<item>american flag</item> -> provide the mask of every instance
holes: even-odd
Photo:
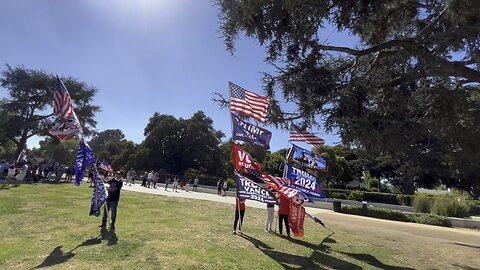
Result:
[[[64,84],[58,76],[57,77],[57,81],[55,90],[54,95],[54,102],[53,111],[54,115],[60,116],[64,118],[68,118],[71,114],[73,111],[72,102],[69,93]]]
[[[267,114],[269,103],[268,97],[261,96],[247,90],[229,81],[230,95],[230,110],[233,112],[237,112],[242,114],[246,116],[252,117],[257,120],[261,122],[265,122]]]
[[[67,140],[73,138],[78,135],[82,133],[82,128],[78,119],[74,111],[72,109],[72,113],[66,118],[66,120],[58,124],[48,131],[49,131],[49,133],[58,138],[61,140]]]
[[[324,140],[318,137],[313,134],[306,131],[300,131],[300,129],[292,123],[290,129],[290,133],[288,141],[296,141],[303,142],[314,145],[316,147],[323,145],[325,142]]]
[[[271,188],[278,191],[279,190],[283,187],[289,185],[290,185],[290,180],[286,178],[282,178],[273,176],[267,174],[263,174],[261,178],[266,185]]]

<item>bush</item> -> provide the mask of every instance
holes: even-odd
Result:
[[[363,200],[363,192],[356,190],[352,191],[348,196],[349,201],[350,200],[361,201]]]
[[[448,218],[441,216],[430,214],[420,213],[416,213],[412,215],[414,222],[423,224],[441,226],[447,227],[451,227],[452,226],[451,222]]]
[[[327,197],[338,199],[347,199],[348,197],[345,193],[339,192],[333,192],[330,194],[332,195]]]
[[[407,206],[411,206],[412,204],[412,196],[408,195],[398,194],[396,196],[397,201],[400,205]]]
[[[437,196],[434,201],[432,209],[432,213],[438,215],[448,217],[468,217],[473,208],[473,204],[467,202],[464,198],[448,195],[444,195],[442,196]]]
[[[367,216],[376,218],[392,220],[407,222],[411,222],[413,221],[411,217],[404,213],[400,211],[377,207],[369,207],[367,212]],[[361,215],[362,209],[362,207],[360,206],[347,205],[347,206],[342,207],[341,212],[343,213],[350,214]]]
[[[430,213],[432,208],[432,201],[429,197],[420,195],[418,195],[414,197],[413,204],[414,211],[417,213]]]

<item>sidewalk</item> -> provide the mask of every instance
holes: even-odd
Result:
[[[138,192],[158,195],[192,199],[205,200],[226,203],[234,205],[235,203],[235,198],[232,196],[233,192],[227,192],[227,197],[220,196],[216,194],[206,193],[202,191],[211,191],[204,188],[199,187],[197,192],[181,190],[180,189],[176,192],[172,191],[170,187],[169,187],[168,191],[165,191],[164,185],[157,184],[157,189],[143,187],[141,184],[137,184],[130,186],[125,184],[122,188],[124,190],[134,192]],[[256,202],[258,201],[246,200],[246,206],[255,208],[266,209],[266,203]],[[329,210],[309,207],[305,207],[307,213],[315,215],[316,214],[332,212]]]

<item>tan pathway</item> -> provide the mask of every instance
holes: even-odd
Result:
[[[157,187],[157,189],[143,187],[139,184],[137,184],[130,186],[124,184],[122,189],[130,191],[167,196],[196,199],[212,201],[220,202],[224,203],[235,204],[235,198],[230,196],[225,197],[214,194],[209,193],[188,191],[188,192],[179,189],[177,192],[172,191],[170,187],[166,192],[163,186]],[[245,206],[251,207],[265,209],[266,205],[260,202],[249,200],[248,199]],[[330,212],[332,211],[316,208],[306,207],[306,212],[314,215],[322,213]],[[200,188],[197,190],[201,190]]]

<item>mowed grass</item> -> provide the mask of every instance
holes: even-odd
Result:
[[[401,247],[390,245],[392,239],[376,240],[375,244],[370,244],[363,235],[357,235],[348,230],[336,229],[334,234],[309,220],[305,220],[305,237],[289,239],[264,232],[265,210],[248,208],[245,217],[244,236],[232,235],[232,227],[234,211],[233,205],[199,200],[177,198],[122,191],[118,212],[116,233],[99,231],[100,218],[88,216],[92,191],[84,184],[79,188],[70,184],[22,185],[18,187],[0,190],[0,269],[27,269],[47,267],[53,269],[329,269],[401,269],[426,268],[425,265],[405,265],[407,259],[402,254]]]

